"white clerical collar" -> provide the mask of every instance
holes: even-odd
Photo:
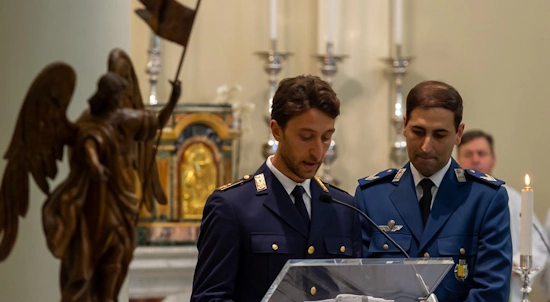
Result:
[[[423,176],[414,166],[411,161],[410,165],[411,173],[413,177],[414,181],[415,187],[417,187],[421,180],[425,178],[429,178],[434,184],[437,188],[439,188],[443,179],[451,164],[451,158],[449,158],[449,160],[447,164],[441,169],[437,172],[432,175],[433,176],[427,177]]]
[[[307,195],[311,200],[311,192],[310,187],[311,179],[306,179],[303,183],[298,183],[294,181],[285,175],[281,172],[272,164],[272,159],[275,155],[270,155],[266,161],[266,164],[271,171],[283,186],[288,195],[293,191],[296,185],[301,185],[304,189]]]

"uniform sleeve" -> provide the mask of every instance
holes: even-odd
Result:
[[[473,280],[474,284],[468,295],[467,302],[502,301],[508,301],[510,286],[510,280],[512,265],[512,246],[510,232],[510,215],[508,207],[508,196],[504,187],[501,187],[497,192],[489,205],[483,218],[482,227],[479,237],[479,243],[475,269]]]
[[[513,264],[519,265],[520,236],[521,216],[521,197],[513,188],[506,187],[509,200],[508,204],[509,208],[510,216],[510,227],[512,243],[513,257]]]
[[[356,258],[363,258],[362,237],[361,226],[359,218],[360,215],[355,211],[349,210],[353,212],[353,224],[352,228],[353,236],[352,234],[353,246],[353,257]],[[357,203],[353,197],[349,197],[351,198],[351,204],[355,207],[357,207]]]
[[[359,218],[360,223],[362,240],[362,247],[363,251],[362,255],[365,259],[369,256],[368,253],[370,242],[370,224],[361,214]],[[360,186],[358,186],[355,193],[355,200],[357,204],[357,208],[364,213],[366,213],[366,206],[365,201],[363,197],[362,191]]]
[[[205,205],[202,223],[200,229],[200,233],[197,244],[198,250],[198,259],[194,276],[191,302],[214,301],[233,301],[235,286],[239,265],[239,252],[240,242],[238,221],[235,212],[230,203],[223,196],[222,192],[215,191],[208,199]]]

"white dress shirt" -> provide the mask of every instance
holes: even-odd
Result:
[[[451,160],[450,157],[448,163],[440,170],[429,177],[424,176],[416,169],[412,163],[410,163],[411,174],[412,174],[416,190],[417,195],[417,199],[419,202],[423,194],[423,189],[419,184],[421,180],[425,178],[429,178],[434,184],[431,190],[432,196],[431,204],[430,209],[433,207],[433,203],[435,199],[437,191],[440,186],[443,179],[451,164]]]
[[[273,165],[272,161],[273,155],[270,155],[266,161],[266,164],[270,170],[283,186],[293,203],[295,202],[295,197],[291,194],[297,184],[303,187],[305,191],[303,195],[303,200],[309,216],[311,219],[311,188],[310,190],[311,179],[307,179],[301,183],[297,183],[285,175],[281,172]]]

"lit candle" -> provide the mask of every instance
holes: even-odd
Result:
[[[394,3],[394,29],[393,27],[394,33],[394,41],[396,45],[402,45],[403,41],[403,0],[395,0]]]
[[[271,40],[276,40],[277,38],[277,0],[270,0],[270,36]]]
[[[328,27],[327,42],[329,43],[333,43],[334,41],[334,27],[335,7],[335,0],[329,0],[329,9],[328,7],[329,12],[328,23]]]
[[[520,248],[520,254],[525,256],[532,255],[532,239],[533,217],[533,191],[530,185],[530,180],[529,175],[525,175],[525,182],[526,186],[522,190],[521,194],[522,198],[521,219],[521,225]]]

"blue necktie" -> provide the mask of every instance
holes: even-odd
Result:
[[[294,188],[294,189],[291,194],[294,196],[295,200],[295,205],[302,219],[307,227],[309,228],[310,220],[305,204],[303,199],[303,195],[305,191],[303,187],[298,185]]]

